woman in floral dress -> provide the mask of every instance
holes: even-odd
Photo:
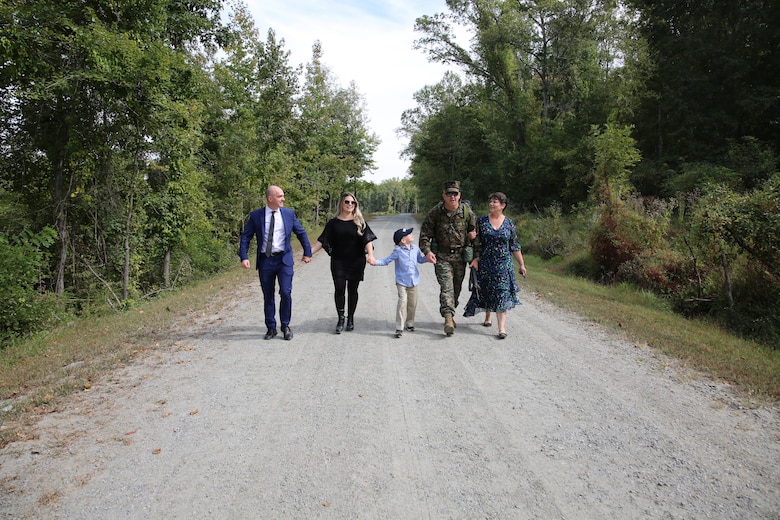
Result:
[[[520,290],[515,278],[513,256],[519,264],[519,272],[525,277],[526,271],[520,245],[517,237],[515,221],[503,214],[507,204],[506,194],[496,191],[489,196],[489,214],[477,218],[477,231],[480,238],[482,248],[477,270],[479,290],[473,293],[465,308],[464,316],[469,317],[485,310],[488,316],[485,321],[486,326],[490,323],[489,316],[492,311],[496,314],[498,329],[498,337],[502,339],[506,338],[506,312],[520,303],[517,294]]]

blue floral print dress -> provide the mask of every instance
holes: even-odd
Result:
[[[520,304],[517,294],[521,289],[516,282],[513,256],[512,252],[522,249],[517,237],[515,221],[505,216],[503,223],[498,229],[494,229],[490,223],[488,214],[477,218],[477,229],[482,246],[477,274],[479,285],[479,292],[474,291],[465,307],[464,316],[468,318],[482,311],[499,312],[505,312]]]

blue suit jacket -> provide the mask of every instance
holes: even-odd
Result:
[[[266,258],[261,249],[265,236],[265,206],[250,213],[249,218],[241,235],[239,255],[242,261],[248,259],[248,252],[249,244],[254,236],[257,240],[256,269],[259,269]],[[303,256],[312,257],[312,252],[307,233],[292,209],[281,207],[279,210],[284,223],[285,235],[283,261],[284,265],[293,266],[294,262],[293,251],[290,236],[294,233],[303,246]]]

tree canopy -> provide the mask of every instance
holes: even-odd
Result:
[[[477,146],[486,153],[460,158],[461,177],[469,177],[472,171],[482,171],[473,186],[503,185],[517,204],[529,208],[556,200],[570,206],[587,199],[591,186],[593,162],[584,145],[592,127],[613,123],[631,127],[642,159],[630,176],[645,195],[668,196],[694,185],[683,180],[707,169],[715,173],[719,167],[734,171],[741,189],[753,189],[775,172],[780,114],[780,79],[772,72],[777,69],[780,11],[777,2],[743,0],[734,2],[678,2],[547,0],[448,0],[446,12],[418,17],[416,46],[433,61],[452,65],[460,72],[461,84],[445,76],[440,85],[420,90],[417,108],[410,108],[402,121],[404,131],[410,138],[407,154],[413,161],[411,173],[420,187],[436,184],[452,174],[447,165],[453,158],[430,155],[456,139],[447,125],[435,126],[441,119],[460,122],[459,134],[474,127],[467,148]],[[465,32],[469,36],[466,46],[456,36]]]

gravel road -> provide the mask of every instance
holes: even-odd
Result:
[[[459,319],[455,336],[445,338],[438,312],[438,289],[431,265],[422,265],[416,331],[394,339],[395,289],[392,267],[368,267],[353,331],[336,335],[328,257],[320,252],[310,264],[297,263],[294,282],[293,341],[263,340],[261,294],[255,271],[246,272],[245,283],[219,295],[208,313],[191,316],[170,332],[171,347],[157,348],[134,364],[116,371],[38,422],[35,440],[13,443],[0,452],[0,518],[127,519],[621,519],[780,519],[780,413],[776,407],[746,408],[726,384],[706,379],[645,347],[606,333],[595,325],[551,306],[542,296],[522,292],[523,305],[509,313],[507,340],[497,340],[495,327],[481,327],[481,317]],[[373,219],[378,258],[390,254],[394,229],[416,224],[409,215]]]

